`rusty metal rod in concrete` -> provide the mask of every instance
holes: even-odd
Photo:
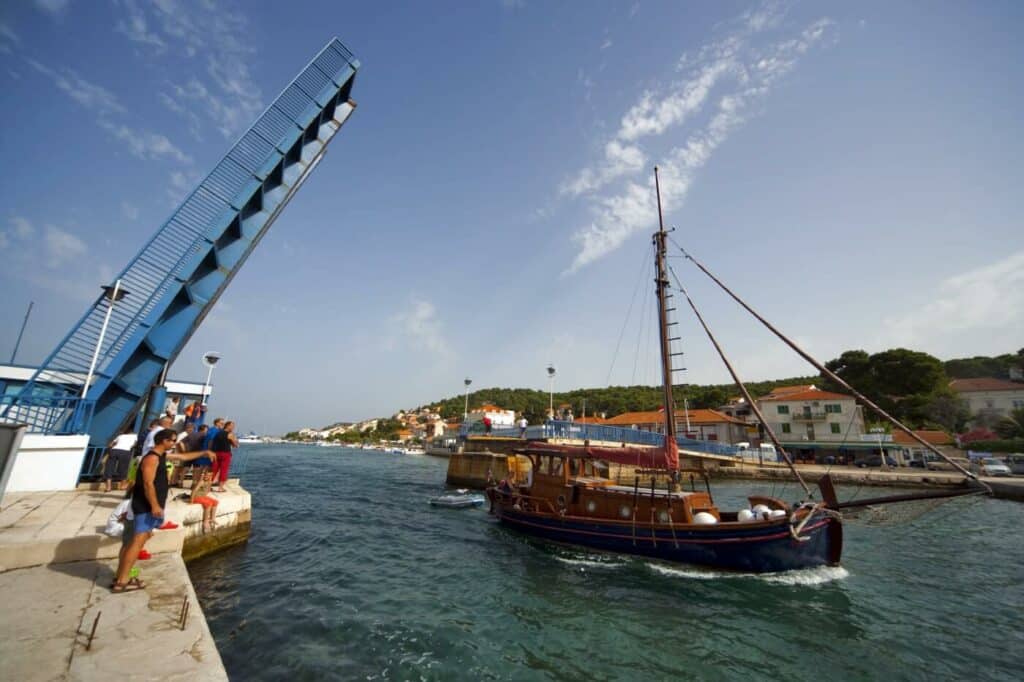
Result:
[[[102,614],[102,611],[99,611],[96,616],[93,623],[87,643],[86,650],[87,651],[91,650],[91,645],[93,641],[96,631],[99,619]]]

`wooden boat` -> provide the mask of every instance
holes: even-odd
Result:
[[[532,468],[525,478],[515,475],[487,489],[491,512],[502,524],[541,538],[598,549],[747,572],[774,572],[840,564],[843,546],[843,520],[840,510],[864,504],[839,502],[827,475],[819,482],[821,501],[813,501],[813,494],[765,420],[684,289],[680,287],[736,383],[806,494],[805,502],[791,504],[773,497],[749,496],[750,508],[727,511],[716,506],[701,458],[687,457],[696,466],[680,469],[672,384],[671,341],[669,334],[669,282],[666,264],[666,236],[661,209],[659,177],[655,168],[655,183],[658,199],[659,229],[654,235],[664,414],[664,445],[657,448],[604,448],[532,442],[517,452],[529,458]],[[631,486],[618,485],[599,472],[604,462],[642,465]],[[874,504],[977,493],[977,489],[871,499]],[[686,473],[701,476],[706,490],[683,491],[678,483]],[[893,418],[844,383],[858,398],[887,418]],[[841,380],[814,360],[820,371]],[[905,426],[892,419],[895,424],[915,437]]]

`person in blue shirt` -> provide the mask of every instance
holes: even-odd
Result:
[[[213,426],[208,429],[202,443],[202,449],[205,450],[209,449],[214,437],[223,429],[224,423],[224,418],[218,418],[213,421]]]

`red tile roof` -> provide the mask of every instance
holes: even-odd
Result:
[[[759,402],[766,401],[812,401],[854,399],[849,395],[830,392],[814,388],[807,389],[804,386],[805,390],[779,393],[772,392],[771,394],[757,399]]]
[[[585,417],[576,418],[574,422],[580,423],[601,424],[606,423],[606,420],[600,417],[589,416]]]
[[[627,412],[605,420],[604,424],[619,426],[625,426],[645,424],[658,424],[663,423],[665,418],[663,410],[643,412]],[[729,416],[716,410],[708,409],[690,409],[688,413],[690,424],[734,423],[739,424],[746,424],[743,421]],[[685,421],[687,417],[686,410],[676,410],[676,418],[677,422]]]
[[[770,391],[769,395],[774,396],[810,390],[815,390],[815,385],[793,385],[791,386],[786,386],[778,387]]]
[[[939,430],[915,430],[914,433],[931,445],[947,445],[953,442],[950,436],[944,432]],[[905,445],[920,445],[918,442],[902,431],[897,430],[892,433],[892,442],[896,444]]]
[[[992,391],[1006,391],[1011,390],[1024,391],[1024,383],[1016,382],[995,378],[975,378],[973,379],[955,379],[950,382],[950,388],[959,393],[969,392]]]

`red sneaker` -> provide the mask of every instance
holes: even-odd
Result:
[[[162,530],[172,530],[178,528],[178,524],[176,524],[170,521],[167,521],[157,529]]]
[[[138,560],[147,560],[152,558],[152,554],[148,551],[144,549],[139,551]]]

